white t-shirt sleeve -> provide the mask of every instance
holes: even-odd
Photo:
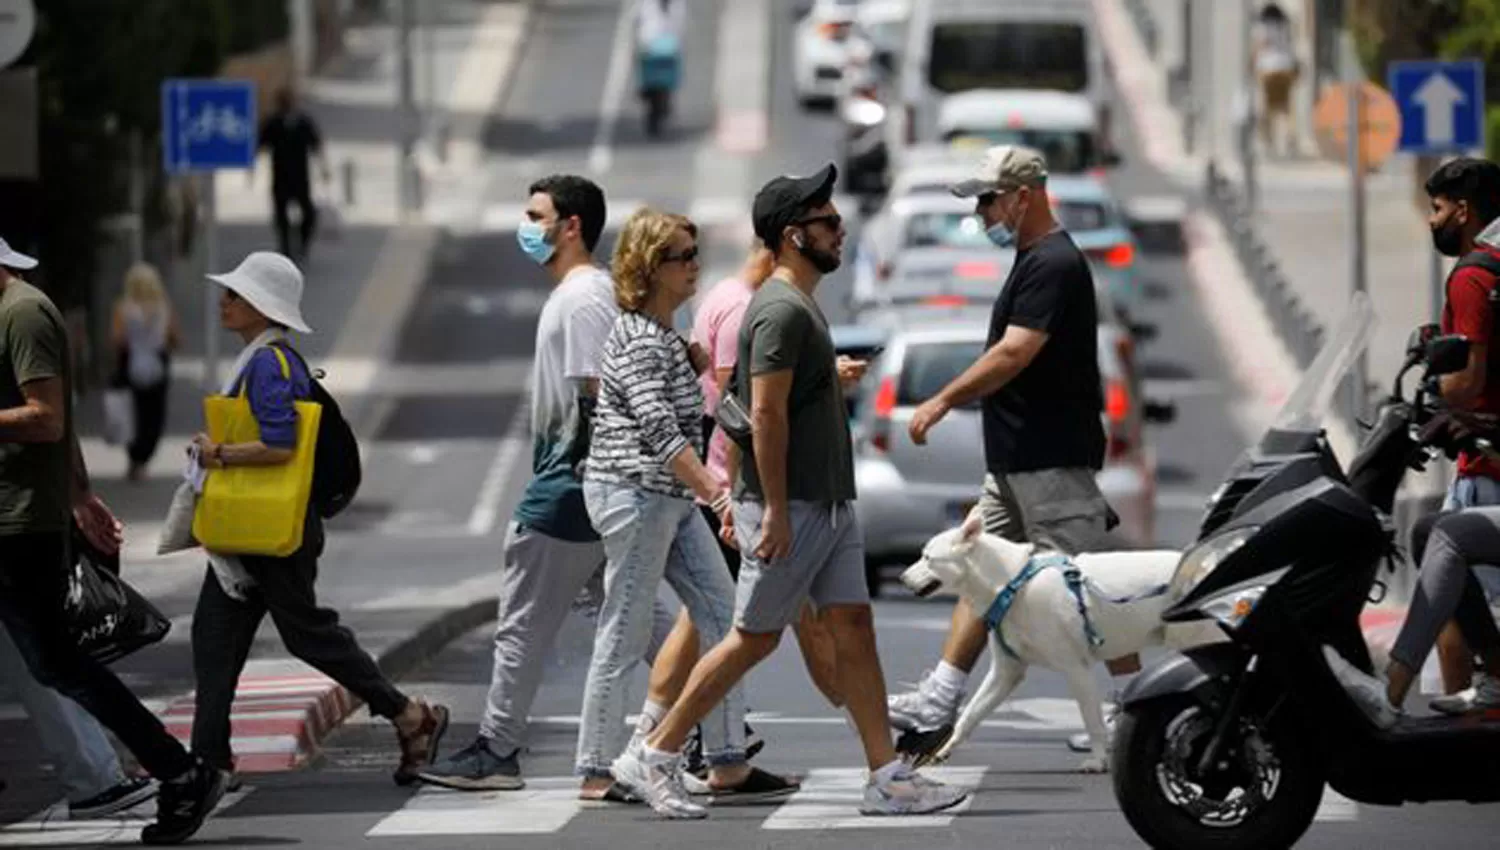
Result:
[[[618,309],[600,293],[584,291],[568,305],[563,316],[564,342],[564,372],[567,379],[579,380],[599,377],[602,349],[618,315]]]

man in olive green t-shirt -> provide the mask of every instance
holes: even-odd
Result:
[[[15,640],[34,678],[77,702],[112,731],[161,783],[158,820],[144,829],[141,840],[149,844],[179,843],[196,832],[223,793],[225,780],[219,773],[188,753],[108,668],[78,647],[63,607],[68,585],[69,536],[73,521],[91,544],[108,554],[118,551],[121,540],[120,523],[91,489],[73,428],[68,338],[61,315],[45,294],[9,271],[36,267],[36,262],[0,240],[0,623]]]

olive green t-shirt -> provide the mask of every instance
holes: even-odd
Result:
[[[55,377],[64,380],[65,439],[49,443],[0,442],[0,536],[63,531],[69,527],[69,465],[73,433],[73,422],[67,336],[61,314],[42,291],[14,277],[0,291],[0,410],[23,406],[22,384]]]
[[[736,393],[748,410],[753,403],[752,377],[791,369],[792,379],[788,402],[787,498],[794,501],[845,502],[855,499],[852,451],[846,407],[836,369],[836,354],[825,317],[811,298],[780,278],[770,278],[757,290],[745,312],[739,335],[735,381]],[[742,466],[737,496],[761,502],[764,496],[755,463],[748,456]]]

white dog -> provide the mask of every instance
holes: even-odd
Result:
[[[1180,551],[1161,550],[1087,554],[1068,559],[1051,552],[983,533],[976,521],[940,534],[928,542],[920,560],[902,573],[901,581],[923,598],[941,592],[962,597],[983,617],[1004,588],[1030,565],[1034,555],[1048,564],[1017,589],[1000,625],[989,633],[991,668],[977,691],[963,708],[952,733],[932,758],[940,763],[1019,685],[1029,665],[1038,665],[1064,674],[1082,715],[1091,743],[1091,755],[1081,764],[1081,771],[1095,773],[1108,771],[1107,732],[1093,666],[1100,661],[1127,656],[1165,641],[1165,628],[1160,615],[1172,603],[1165,590],[1180,559]],[[1070,560],[1080,569],[1088,625],[1061,566],[1052,562]]]

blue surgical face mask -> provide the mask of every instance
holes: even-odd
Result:
[[[538,264],[544,265],[550,261],[555,253],[556,246],[547,241],[547,232],[548,228],[537,222],[525,219],[517,228],[516,234],[518,243],[522,251],[530,258]]]
[[[1004,249],[1011,248],[1016,244],[1017,238],[1015,228],[1002,221],[986,229],[985,234],[996,247]]]

